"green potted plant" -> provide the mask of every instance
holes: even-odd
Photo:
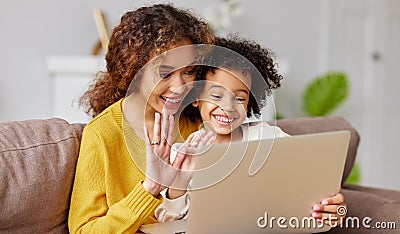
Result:
[[[305,90],[304,90],[302,99],[303,101],[303,111],[309,116],[323,116],[327,115],[331,113],[347,98],[349,91],[349,84],[346,75],[342,72],[329,72],[317,77],[309,83]]]

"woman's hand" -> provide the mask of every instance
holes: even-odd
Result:
[[[163,109],[163,114],[155,113],[152,141],[150,138],[148,130],[146,126],[144,126],[144,130],[146,149],[146,177],[143,183],[143,187],[154,196],[157,196],[165,188],[170,186],[176,177],[177,171],[170,163],[170,156],[174,125],[174,117],[167,114],[166,109]]]
[[[321,203],[313,205],[313,209],[312,216],[320,222],[322,222],[326,225],[331,225],[329,226],[335,227],[341,224],[341,223],[346,216],[347,211],[347,207],[345,203],[344,202],[344,196],[339,193],[335,195],[322,200]]]

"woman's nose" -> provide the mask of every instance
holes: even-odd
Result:
[[[183,93],[186,89],[185,83],[183,78],[181,74],[179,73],[175,73],[177,74],[173,74],[171,78],[169,88],[171,92],[179,94]]]

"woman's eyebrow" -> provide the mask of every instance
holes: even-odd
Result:
[[[177,68],[173,66],[163,64],[159,66],[160,69],[171,70],[177,70],[181,68]],[[181,67],[182,68],[190,66],[194,66],[192,65],[196,64],[196,61],[192,61],[192,62],[186,65]]]

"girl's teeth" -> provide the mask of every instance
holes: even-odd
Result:
[[[219,121],[223,122],[230,123],[234,120],[233,119],[229,119],[225,117],[221,116],[215,116],[215,118]]]

